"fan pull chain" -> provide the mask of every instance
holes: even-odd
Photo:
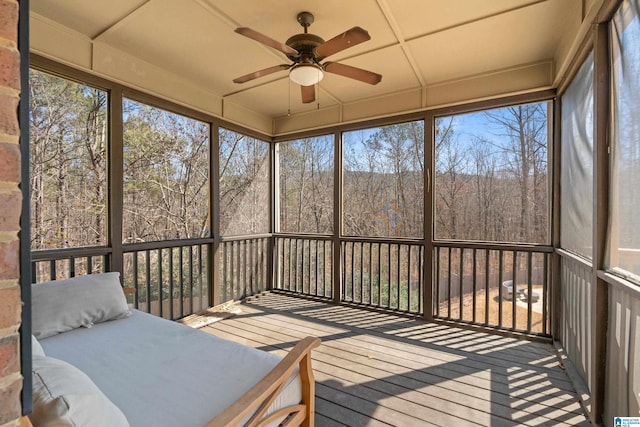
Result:
[[[288,117],[292,116],[291,115],[291,81],[292,80],[288,79]]]
[[[317,73],[318,77],[316,86],[317,86],[316,90],[317,94],[317,110],[321,109],[320,108],[320,104],[319,100],[320,96],[320,73],[321,73],[319,69],[317,69]]]

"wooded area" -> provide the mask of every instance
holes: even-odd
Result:
[[[104,245],[107,241],[107,93],[41,72],[32,71],[30,77],[30,141],[32,250],[43,249]]]
[[[521,105],[465,115],[444,117],[436,119],[435,174],[435,237],[440,239],[494,241],[528,243],[549,243],[549,205],[548,154],[547,145],[549,128],[547,118],[547,103]]]
[[[544,243],[548,242],[547,104],[539,103],[435,119],[435,238],[442,239]],[[38,71],[31,73],[31,148],[33,249],[104,245],[106,241],[107,203],[107,93]],[[210,237],[209,124],[130,100],[123,101],[123,243]],[[344,133],[343,216],[344,234],[350,236],[423,237],[425,168],[424,121],[414,121]],[[334,144],[331,135],[279,143],[280,231],[329,234],[333,233]],[[269,186],[268,143],[227,129],[219,128],[220,230],[222,236],[268,233]]]

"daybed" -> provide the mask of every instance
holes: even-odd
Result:
[[[225,426],[230,425],[313,425],[314,409],[314,383],[310,358],[311,349],[319,345],[319,339],[310,337],[299,342],[284,359],[272,354],[216,337],[201,331],[129,308],[120,285],[119,273],[107,273],[32,285],[34,410],[30,418],[35,425],[114,426],[127,425],[145,427]]]

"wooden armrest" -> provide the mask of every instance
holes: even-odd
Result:
[[[134,288],[123,288],[123,291],[125,295],[134,295],[136,293],[136,289]]]
[[[22,416],[20,419],[20,427],[33,427],[33,426],[28,416]]]
[[[300,366],[300,373],[302,381],[302,405],[291,406],[293,412],[297,412],[296,419],[305,420],[313,426],[312,418],[314,411],[314,380],[311,368],[311,350],[319,346],[321,341],[318,337],[307,337],[297,343],[293,349],[259,382],[215,418],[208,423],[205,427],[237,426],[241,421],[255,411],[255,413],[247,423],[246,426],[258,426],[270,419],[262,420],[263,415],[286,383],[296,366]],[[302,412],[300,408],[306,408],[306,412]]]

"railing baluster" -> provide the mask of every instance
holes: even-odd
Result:
[[[423,306],[423,283],[425,283],[424,278],[424,274],[423,263],[425,262],[424,257],[424,248],[421,244],[418,248],[418,309],[418,313],[425,313],[427,309],[431,310],[431,313],[434,313],[430,306],[429,308]],[[430,259],[429,262],[433,262]]]
[[[159,317],[163,317],[163,279],[162,275],[163,271],[162,265],[163,261],[163,253],[162,249],[158,249],[158,290],[159,312]]]
[[[57,278],[56,265],[56,260],[51,260],[50,263],[50,280],[54,280]]]
[[[332,298],[333,296],[333,270],[339,267],[333,264],[333,242],[329,241],[325,241],[324,244],[323,257],[324,255],[323,266],[323,282],[324,286],[323,295]],[[327,272],[327,263],[330,266]],[[329,280],[326,279],[328,275]]]
[[[238,268],[240,272],[240,277],[242,288],[242,298],[246,298],[248,294],[248,282],[247,277],[248,273],[247,266],[247,245],[245,240],[240,240],[239,245]]]
[[[146,250],[145,255],[146,253],[145,264],[146,282],[147,304],[147,312],[151,314],[151,283],[150,279],[151,273],[150,254],[150,250]]]
[[[542,333],[547,335],[548,331],[548,312],[547,308],[548,300],[548,275],[549,277],[548,266],[549,254],[543,254],[543,278],[542,301]]]
[[[179,247],[179,264],[180,286],[180,317],[184,317],[184,247]]]
[[[241,279],[240,277],[241,273],[239,268],[240,262],[239,263],[240,254],[239,245],[240,245],[239,241],[231,241],[231,253],[232,257],[230,265],[230,270],[231,300],[237,300],[241,298],[240,287]]]
[[[158,249],[158,305],[160,312],[159,316],[162,317],[163,313],[163,309],[162,305],[163,303],[162,290],[164,281],[162,279],[162,249]]]
[[[363,242],[359,242],[360,256],[359,255],[360,264],[359,268],[360,272],[359,287],[360,289],[359,300],[360,304],[365,302],[364,293],[364,287],[363,283],[364,279],[364,250],[365,246]]]
[[[172,321],[175,319],[174,306],[174,248],[169,248],[169,294],[168,298],[169,302],[169,317]]]
[[[517,261],[518,251],[512,251],[512,262],[513,260],[512,273],[513,278],[512,287],[512,328],[514,331],[517,327],[516,317],[517,315],[516,311],[517,305],[516,307],[517,285]]]
[[[490,296],[490,284],[489,286],[490,276],[489,272],[491,251],[486,249],[485,250],[485,318],[484,322],[488,325],[489,323],[490,303],[489,294]]]
[[[38,277],[37,272],[39,264],[38,262],[34,261],[32,261],[31,264],[31,283],[38,283]]]
[[[381,282],[382,278],[381,267],[381,243],[375,243],[376,259],[376,272],[375,277],[377,278],[376,283],[377,295],[377,299],[375,305],[380,306],[381,296]]]
[[[134,301],[134,308],[139,309],[139,286],[138,279],[139,281],[138,274],[139,276],[138,267],[139,263],[138,256],[138,251],[132,253],[133,259],[133,267],[134,273],[133,271]]]
[[[292,279],[293,265],[294,259],[292,249],[293,244],[293,240],[292,238],[288,238],[288,255],[287,257],[289,261],[288,267],[288,271],[287,290],[292,290],[292,285],[293,287],[294,283]],[[295,291],[295,287],[293,290]]]
[[[441,247],[435,247],[435,269],[434,267],[435,274],[435,285],[434,283],[435,297],[434,299],[435,309],[432,307],[426,308],[428,307],[423,308],[426,310],[428,309],[432,310],[432,314],[435,311],[435,316],[441,316],[440,305],[440,294],[441,280],[440,282],[441,273],[440,269]]]
[[[293,239],[294,253],[292,259],[293,257],[293,290],[296,292],[300,292],[298,289],[298,239]]]
[[[412,283],[411,276],[411,263],[412,247],[408,245],[407,246],[407,311],[411,311],[411,281]]]
[[[198,245],[198,282],[199,280],[200,303],[198,308],[198,312],[204,308],[203,303],[204,296],[203,291],[203,258],[202,253],[203,245]],[[207,301],[207,306],[209,305]]]
[[[301,255],[300,275],[301,279],[301,290],[300,292],[304,294],[305,292],[305,281],[306,283],[305,276],[305,240],[300,239],[301,247],[301,251],[300,249]]]
[[[463,315],[463,299],[464,291],[463,287],[464,285],[463,281],[464,277],[464,255],[465,251],[464,248],[460,248],[459,251],[459,320],[463,320],[464,316]]]
[[[451,274],[451,269],[452,263],[451,259],[452,249],[450,246],[448,249],[448,268],[447,272],[448,276],[447,285],[447,297],[448,303],[447,310],[447,317],[451,318],[451,285],[452,287],[451,279],[452,275]]]
[[[532,253],[528,251],[527,256],[527,300],[527,308],[528,306],[527,315],[527,332],[531,332],[532,326],[532,266]]]
[[[189,314],[192,314],[194,311],[194,291],[193,287],[194,281],[194,277],[193,254],[193,246],[190,244],[188,248],[189,252],[189,290],[190,288],[189,297],[190,302],[189,309]]]
[[[222,302],[226,302],[229,300],[228,289],[228,271],[229,247],[228,249],[229,243],[227,242],[221,242],[222,253],[222,257],[221,286],[220,292],[221,294]]]
[[[388,250],[387,265],[388,263],[388,272],[387,293],[387,302],[386,306],[390,308],[391,306],[391,292],[392,270],[392,249],[391,244],[387,244]]]
[[[477,272],[477,268],[476,264],[477,260],[477,250],[474,248],[472,252],[472,261],[473,265],[472,270],[472,290],[473,294],[472,303],[472,322],[476,324],[477,294],[477,283],[476,278]]]
[[[318,297],[318,283],[319,261],[319,246],[320,240],[315,240],[315,270],[314,291],[314,295]]]
[[[498,294],[499,298],[498,307],[498,325],[501,329],[503,326],[503,287],[502,285],[504,277],[503,278],[504,260],[504,254],[503,250],[499,250],[499,266],[498,273],[499,271],[498,282]]]
[[[401,292],[401,245],[397,244],[393,246],[395,246],[395,251],[397,258],[396,262],[397,266],[396,271],[396,281],[397,285],[396,294],[396,309],[400,310]]]

